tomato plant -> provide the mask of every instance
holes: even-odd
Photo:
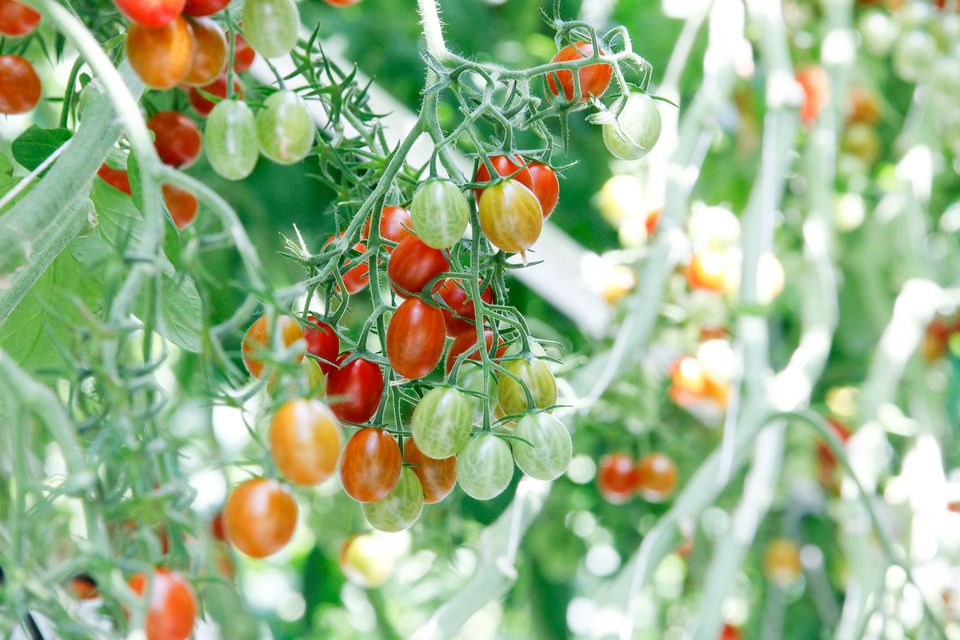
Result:
[[[485,189],[479,203],[479,220],[484,233],[492,244],[505,252],[524,254],[539,237],[543,222],[543,212],[533,192],[515,180],[508,180]]]
[[[341,444],[341,437],[337,422],[331,411],[322,403],[316,400],[299,399],[286,402],[279,408],[272,421],[270,432],[270,448],[274,462],[282,475],[291,483],[303,485],[313,485],[321,483],[333,474],[337,467]]]
[[[10,37],[18,37],[26,35],[34,31],[41,20],[41,15],[29,7],[16,0],[0,0],[0,34]]]
[[[197,603],[195,594],[189,583],[176,572],[157,567],[150,576],[143,573],[134,574],[129,581],[130,589],[138,595],[148,597],[146,624],[146,636],[148,640],[186,640],[192,636],[197,612]]]
[[[345,364],[341,364],[350,354],[346,354],[338,360],[336,368],[328,372],[328,380],[326,394],[331,409],[339,419],[358,424],[366,423],[376,412],[380,404],[384,388],[383,374],[379,366],[371,361],[358,358]]]
[[[574,80],[574,72],[567,70],[559,70],[547,75],[547,82],[551,95],[559,96],[561,86],[566,100],[572,101],[575,97],[579,100],[585,100],[589,97],[601,97],[606,90],[612,77],[612,67],[606,63],[597,63],[584,66],[576,71],[578,80]],[[593,45],[587,42],[576,42],[561,49],[553,58],[552,62],[563,62],[593,57],[595,53]],[[601,48],[599,55],[606,54]]]
[[[510,485],[514,472],[514,459],[509,445],[502,439],[490,433],[483,433],[471,439],[456,460],[456,470],[459,484],[465,493],[478,500],[488,500],[499,495]]]
[[[229,180],[240,180],[247,177],[255,168],[259,154],[259,147],[255,117],[244,101],[232,99],[220,101],[209,113],[204,133],[206,156],[214,170],[223,177]]]
[[[41,82],[32,64],[19,55],[0,55],[0,114],[10,115],[24,113],[34,108],[40,100],[41,94]]]
[[[157,89],[170,89],[185,79],[192,66],[194,54],[194,39],[191,27],[186,20],[178,15],[161,26],[151,27],[136,23],[131,25],[126,38],[126,51],[130,64],[147,86]]]
[[[456,484],[456,460],[455,456],[439,459],[429,457],[421,451],[413,437],[404,441],[403,461],[417,476],[423,491],[425,504],[433,504],[441,501],[451,493]]]
[[[255,558],[263,558],[272,555],[284,547],[292,538],[298,519],[298,507],[289,490],[276,480],[265,478],[254,478],[243,482],[233,489],[228,498],[224,510],[224,526],[228,541],[241,552]]]
[[[417,404],[412,416],[411,423],[412,435],[419,443],[418,447],[427,456],[440,460],[454,456],[464,448],[469,440],[472,428],[472,412],[470,404],[465,394],[455,388],[435,387],[424,395]]]
[[[154,143],[161,160],[166,164],[176,167],[188,166],[194,162],[200,153],[202,142],[201,134],[195,123],[187,115],[174,111],[163,111],[155,114],[147,122],[147,126],[155,134]]]
[[[415,235],[410,235],[402,240],[393,251],[388,262],[387,274],[393,288],[399,295],[418,295],[430,281],[449,269],[449,263],[442,251],[430,247],[424,243]]]
[[[445,337],[443,315],[438,308],[427,305],[420,299],[412,298],[403,302],[391,318],[387,331],[386,353],[392,367],[399,375],[409,379],[421,378],[429,374],[439,362],[443,352]]]
[[[349,439],[344,449],[340,464],[340,479],[345,492],[356,501],[364,503],[376,502],[385,499],[397,485],[401,477],[402,461],[402,454],[395,438],[385,430],[372,427],[367,427],[359,430]],[[408,488],[401,491],[403,496],[408,497]]]

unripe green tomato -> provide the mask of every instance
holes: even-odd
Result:
[[[266,98],[263,108],[256,115],[256,123],[261,153],[270,159],[281,164],[293,164],[303,159],[312,148],[315,134],[315,126],[306,106],[296,93],[289,91],[280,91]]]
[[[296,45],[300,21],[296,5],[292,0],[246,0],[243,11],[243,34],[251,46],[259,53],[268,59],[289,53]]]
[[[425,244],[435,249],[448,249],[461,239],[466,229],[469,217],[469,206],[465,197],[459,188],[450,180],[432,179],[423,184],[414,196],[409,208],[414,232]]]
[[[394,488],[386,497],[379,501],[363,503],[362,508],[363,513],[368,522],[376,529],[387,532],[397,532],[408,528],[416,522],[422,510],[424,499],[422,486],[415,472],[411,468],[407,467],[402,470],[400,479]]]
[[[903,34],[897,43],[893,55],[893,65],[898,75],[904,80],[910,82],[916,82],[929,72],[937,56],[937,46],[933,36],[925,31],[914,30]]]
[[[509,445],[503,440],[490,433],[485,433],[471,439],[462,452],[458,455],[456,464],[458,481],[462,489],[470,496],[479,500],[489,500],[500,494],[509,486],[514,470],[514,462]]]
[[[467,445],[472,429],[472,408],[465,394],[451,387],[436,387],[427,392],[416,406],[412,418],[412,431],[419,450],[427,456],[438,460],[448,458],[458,453]]]
[[[622,160],[637,160],[643,157],[653,148],[660,136],[662,125],[662,120],[654,100],[644,93],[632,93],[616,119],[616,123],[603,124],[603,139],[609,153]]]
[[[546,413],[539,413],[525,416],[517,422],[514,433],[519,439],[513,442],[513,452],[517,463],[524,473],[539,480],[550,481],[556,479],[565,472],[572,456],[572,441],[569,433],[563,423],[556,418]]]
[[[544,362],[538,359],[534,359],[529,363],[525,360],[519,359],[506,362],[503,366],[510,372],[522,380],[529,390],[534,402],[534,407],[528,407],[528,402],[523,387],[513,378],[505,374],[500,374],[498,382],[499,387],[498,396],[499,406],[504,416],[520,415],[530,408],[545,409],[556,404],[557,396],[556,382],[552,373]]]
[[[248,176],[253,170],[259,156],[259,147],[255,119],[253,113],[244,102],[236,100],[221,100],[212,110],[207,119],[204,137],[204,145],[207,157],[214,170],[223,177],[229,180],[239,180]]]
[[[542,208],[533,192],[517,180],[510,179],[484,189],[479,202],[479,221],[484,234],[491,243],[502,251],[510,253],[523,253],[536,242],[542,230],[543,221]]]

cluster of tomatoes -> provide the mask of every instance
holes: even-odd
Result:
[[[41,81],[33,65],[22,56],[13,54],[0,55],[0,114],[8,115],[25,113],[33,109],[39,102],[42,92]],[[7,38],[20,38],[31,34],[37,27],[41,19],[41,15],[29,7],[15,0],[0,0],[0,36]]]
[[[600,460],[597,476],[597,485],[602,496],[609,502],[616,504],[625,503],[638,494],[646,501],[654,503],[664,502],[672,496],[678,483],[678,470],[673,460],[665,454],[658,452],[651,452],[636,461],[627,453],[616,453],[605,456]]]

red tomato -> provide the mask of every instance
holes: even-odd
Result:
[[[440,460],[430,458],[423,454],[416,445],[413,438],[409,438],[404,441],[403,454],[403,461],[411,467],[418,477],[424,492],[424,501],[428,504],[436,503],[444,499],[453,489],[457,481],[456,466],[456,455]]]
[[[199,206],[197,198],[190,192],[170,184],[163,184],[162,191],[167,208],[176,227],[181,230],[188,225],[193,222],[197,214]]]
[[[399,243],[406,238],[412,235],[412,222],[410,212],[402,207],[389,205],[382,208],[379,224],[379,233],[381,238],[395,243]],[[361,239],[365,240],[369,237],[371,220],[367,219],[362,234]],[[389,254],[393,251],[394,247],[384,246]]]
[[[490,161],[499,176],[504,177],[510,176],[534,192],[533,180],[528,166],[521,169],[525,163],[524,159],[518,155],[514,155],[512,159],[504,155],[489,156]],[[485,162],[480,162],[473,181],[477,183],[489,182],[491,178],[489,171]],[[473,190],[478,203],[484,190],[483,188],[477,188]]]
[[[194,54],[191,66],[183,80],[185,84],[200,86],[213,82],[226,66],[228,51],[228,46],[223,29],[216,22],[209,18],[197,18],[190,21],[194,38]]]
[[[387,329],[387,340],[386,351],[391,365],[398,374],[409,379],[417,379],[428,375],[436,366],[442,356],[445,339],[443,315],[439,309],[428,305],[418,298],[411,298],[402,303],[391,319]]]
[[[98,176],[114,188],[128,195],[131,195],[131,189],[128,172],[126,170],[114,169],[104,162],[98,170]]]
[[[454,337],[466,331],[475,332],[473,320],[475,315],[475,305],[458,281],[447,279],[441,282],[436,292],[453,311],[441,307],[447,335]],[[492,288],[488,287],[481,294],[481,298],[488,303],[492,303],[493,299]]]
[[[191,637],[197,612],[196,597],[190,583],[176,572],[157,567],[151,577],[141,572],[130,577],[129,584],[132,591],[141,596],[149,593],[146,621],[146,634],[148,640],[185,640]]]
[[[719,640],[740,640],[741,636],[740,630],[736,627],[728,623],[725,623],[721,631],[720,635]]]
[[[648,212],[645,221],[645,228],[648,236],[653,236],[657,228],[662,212],[662,208],[657,208]]]
[[[157,28],[168,24],[182,13],[186,0],[115,0],[116,7],[128,18],[137,24],[152,28]]]
[[[448,351],[445,367],[447,373],[450,373],[459,355],[476,345],[477,341],[475,330],[471,326],[471,331],[465,331],[456,336]],[[490,329],[484,329],[484,336],[486,348],[488,353],[492,349],[493,341],[493,331]],[[501,357],[506,351],[506,346],[500,338],[498,348],[493,357]],[[479,350],[475,350],[465,359],[470,360],[481,361],[482,357]]]
[[[127,33],[126,49],[129,62],[146,85],[157,89],[170,89],[179,83],[188,73],[192,64],[194,51],[194,40],[191,27],[183,18],[178,16],[163,26],[154,28],[138,24],[131,25]]]
[[[70,582],[70,590],[76,599],[87,600],[98,598],[99,594],[95,580],[87,574],[80,574],[73,577]]]
[[[649,502],[662,502],[671,496],[675,491],[678,480],[678,474],[676,466],[672,459],[664,454],[655,452],[646,455],[636,464],[636,472],[637,486],[642,497]]]
[[[154,144],[161,159],[165,164],[175,167],[182,167],[192,164],[200,153],[202,142],[201,134],[194,121],[184,114],[174,111],[161,111],[152,116],[147,122],[147,126],[155,134]]]
[[[298,506],[286,487],[276,480],[267,478],[253,478],[238,485],[229,496],[224,511],[224,521],[227,538],[238,550],[251,557],[262,558],[274,554],[286,545],[293,536],[298,517]]]
[[[0,0],[0,34],[10,37],[17,37],[29,34],[36,28],[41,19],[41,15],[29,7],[15,0]]]
[[[328,375],[336,369],[336,364],[339,353],[340,340],[335,331],[327,324],[321,321],[314,314],[309,314],[307,318],[308,322],[317,325],[319,329],[308,324],[305,333],[307,344],[307,352],[322,360],[318,363],[324,373]]]
[[[449,263],[441,250],[432,248],[421,241],[418,237],[411,235],[400,242],[391,255],[388,263],[387,274],[393,289],[402,296],[419,294],[430,280],[449,270]]]
[[[223,510],[219,510],[211,521],[211,532],[214,538],[222,542],[226,542],[227,541],[223,515]]]
[[[189,100],[195,111],[201,116],[206,117],[214,107],[216,103],[204,96],[201,92],[202,91],[222,99],[226,99],[227,91],[226,75],[222,74],[211,83],[199,88],[195,87],[190,87],[189,92]],[[237,78],[234,78],[233,89],[233,95],[239,99],[243,99],[244,93],[242,85]]]
[[[334,6],[340,7],[353,5],[358,3],[361,0],[325,0],[329,5]]]
[[[345,365],[339,365],[349,354],[345,354],[338,361],[338,367],[329,372],[327,381],[326,396],[330,407],[334,414],[342,420],[357,424],[365,423],[375,414],[379,406],[384,387],[384,381],[381,369],[376,363],[362,359],[356,359]]]
[[[230,0],[186,0],[183,10],[183,14],[196,17],[212,15],[222,10],[228,5]]]
[[[362,291],[367,285],[369,281],[369,267],[365,257],[355,256],[348,259],[343,266],[342,277],[348,293],[352,295]],[[366,246],[362,243],[358,243],[353,246],[354,250],[361,254],[366,251]],[[336,236],[332,236],[323,245],[326,246],[335,240]]]
[[[256,52],[248,43],[242,35],[237,34],[235,39],[234,48],[234,71],[237,73],[242,73],[248,70],[252,65],[256,57]]]
[[[580,101],[586,100],[588,96],[600,97],[606,91],[612,76],[612,67],[606,63],[598,63],[581,67],[576,71],[579,77]],[[570,101],[574,99],[575,90],[573,72],[569,70],[561,70],[547,74],[547,82],[551,93],[555,96],[560,95],[556,82],[558,78],[567,100]],[[593,45],[587,42],[578,42],[562,48],[552,59],[554,63],[571,61],[594,56]],[[604,51],[600,50],[600,55],[605,55]]]
[[[598,487],[602,496],[609,502],[616,504],[624,503],[632,497],[638,488],[638,474],[632,458],[624,453],[617,453],[601,458],[597,477]]]
[[[15,55],[0,55],[0,114],[10,115],[24,113],[34,108],[41,98],[41,82],[32,64],[22,57]]]
[[[262,351],[271,349],[273,344],[267,316],[263,315],[256,320],[245,333],[242,344],[242,358],[247,369],[254,377],[260,377],[264,368],[264,364],[259,355]],[[298,322],[289,316],[281,315],[275,319],[276,327],[280,329],[284,346],[288,347],[304,337],[303,331]],[[298,362],[302,360],[302,353],[294,360]]]
[[[832,450],[825,441],[821,440],[818,443],[818,457],[822,464],[826,465],[832,469],[836,466],[837,460]],[[846,443],[849,439],[851,435],[850,429],[840,422],[832,419],[827,419],[827,422],[839,438],[842,443]]]
[[[540,203],[544,219],[548,218],[554,210],[558,201],[559,195],[559,181],[553,169],[547,165],[537,162],[531,162],[527,169],[530,174],[532,182],[532,191]]]
[[[796,71],[796,79],[802,87],[805,97],[800,113],[803,124],[809,124],[816,120],[822,109],[827,103],[829,98],[829,78],[826,72],[819,66],[809,66]]]
[[[384,429],[370,427],[359,430],[351,437],[344,449],[341,461],[340,477],[345,492],[359,502],[374,502],[385,498],[397,484],[400,478],[402,467],[402,458],[399,446],[393,436]]]

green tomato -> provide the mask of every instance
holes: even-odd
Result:
[[[298,95],[290,91],[279,91],[266,99],[263,108],[256,116],[256,123],[261,153],[270,159],[281,164],[292,164],[300,161],[308,154],[314,142],[315,130],[314,123],[306,106]]]
[[[253,113],[244,102],[236,100],[221,100],[211,111],[207,120],[204,136],[204,144],[206,155],[213,169],[220,175],[229,180],[239,180],[248,176],[253,170],[259,156],[256,125]]]
[[[522,359],[505,362],[503,366],[522,381],[529,390],[534,402],[534,407],[528,407],[528,402],[522,386],[513,378],[505,374],[500,374],[498,382],[499,387],[498,394],[499,407],[504,416],[520,415],[530,408],[546,409],[556,404],[557,396],[556,382],[553,375],[545,363],[538,359],[534,359],[529,363]]]
[[[446,249],[452,247],[463,235],[466,229],[469,217],[469,206],[463,192],[450,180],[433,179],[423,184],[414,196],[410,207],[411,217],[414,232],[425,244],[436,249]]]
[[[251,46],[262,55],[267,58],[277,57],[289,53],[296,45],[300,23],[298,11],[293,0],[246,0],[243,10],[243,27],[244,35]]]
[[[653,148],[660,136],[662,125],[662,120],[654,100],[644,93],[632,93],[614,122],[603,125],[603,140],[609,152],[616,157],[623,160],[637,160],[643,157]]]
[[[478,437],[472,438],[462,452],[458,455],[456,465],[458,481],[462,489],[470,496],[479,500],[489,500],[500,494],[509,486],[514,470],[514,462],[509,445],[502,439],[490,433],[484,433]]]
[[[456,389],[449,387],[435,387],[425,394],[418,404],[412,416],[412,432],[418,447],[426,456],[436,459],[445,459],[457,454],[467,445],[472,429],[472,408],[467,396]]]
[[[392,491],[382,500],[362,504],[362,511],[368,522],[376,529],[387,532],[397,532],[408,528],[416,522],[422,510],[424,499],[422,486],[415,472],[411,468],[407,467],[402,470],[400,479]]]
[[[893,66],[898,75],[904,80],[910,82],[916,82],[928,73],[937,57],[937,45],[934,37],[925,31],[914,30],[906,33],[900,38],[893,53]]]
[[[517,463],[524,473],[539,480],[550,481],[556,479],[565,472],[572,456],[572,443],[570,435],[563,423],[549,414],[541,413],[526,416],[519,420],[513,434],[524,440],[516,440],[513,444],[513,452]]]

